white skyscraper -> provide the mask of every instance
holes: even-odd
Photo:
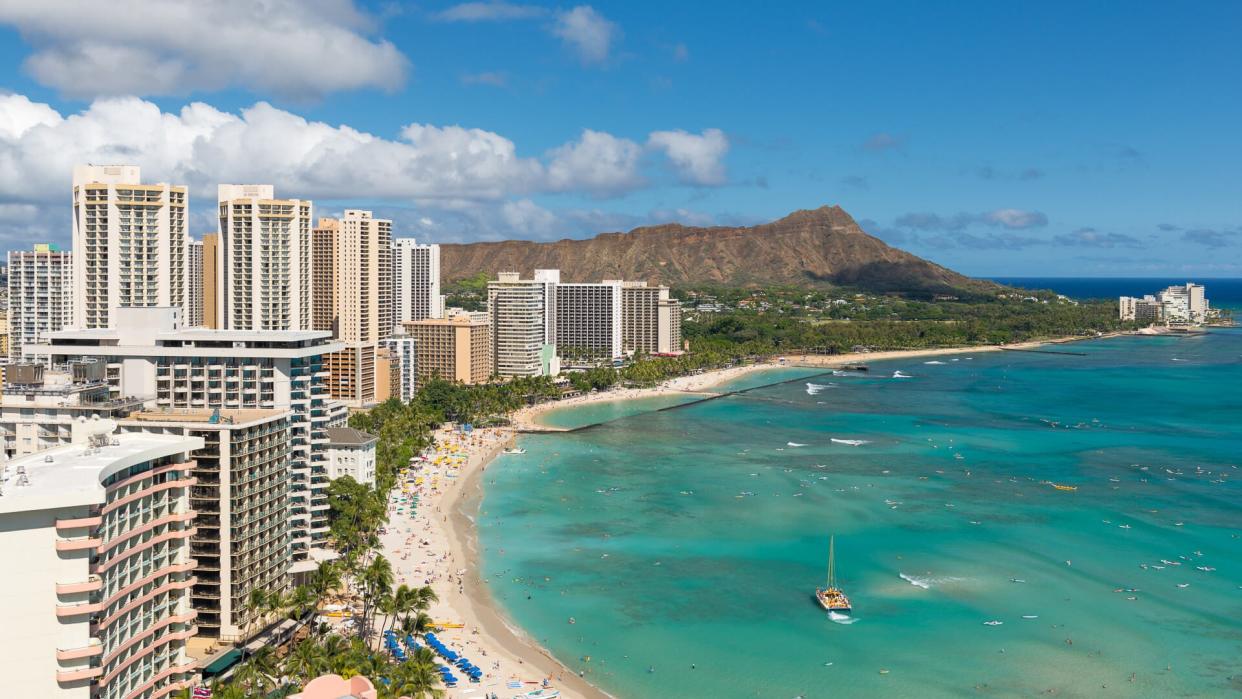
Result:
[[[395,301],[396,324],[408,321],[430,318],[442,318],[444,314],[444,300],[440,290],[440,247],[435,244],[418,244],[414,238],[401,238],[393,240],[393,297]]]
[[[9,346],[9,359],[15,362],[23,360],[23,345],[40,341],[50,332],[59,331],[72,324],[73,275],[70,252],[57,250],[53,245],[37,244],[32,251],[12,251],[8,252]]]
[[[555,375],[559,373],[559,361],[556,355],[556,288],[560,278],[559,270],[535,270],[534,280],[522,280],[516,272],[501,272],[497,281],[489,282],[488,289],[495,374],[501,376],[526,376]]]
[[[217,272],[217,308],[223,328],[235,330],[308,330],[312,328],[311,214],[312,204],[309,200],[276,200],[273,185],[237,185],[221,184],[218,188],[221,263]]]
[[[175,306],[187,311],[189,275],[186,226],[188,198],[186,187],[163,184],[142,185],[139,166],[103,166],[79,165],[74,168],[72,246],[75,258],[73,291],[74,325],[87,329],[111,327],[114,308],[121,307]]]

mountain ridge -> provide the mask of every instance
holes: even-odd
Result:
[[[560,269],[565,282],[581,282],[608,279],[642,280],[674,286],[712,285],[750,287],[781,285],[835,285],[874,291],[925,295],[998,288],[990,282],[975,280],[887,244],[862,230],[853,218],[838,205],[796,211],[772,222],[746,227],[694,227],[676,223],[640,227],[627,232],[605,232],[588,239],[564,239],[552,242],[510,241],[441,245],[441,276],[446,284],[483,273],[493,278],[499,271],[517,271],[527,278],[534,269]]]

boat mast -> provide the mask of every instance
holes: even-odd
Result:
[[[835,537],[834,535],[830,537],[830,551],[828,571],[828,578],[827,585],[829,589],[835,588],[834,559]]]

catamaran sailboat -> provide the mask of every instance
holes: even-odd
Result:
[[[815,594],[817,601],[826,611],[847,614],[851,613],[851,604],[845,593],[837,586],[835,576],[835,537],[830,537],[830,551],[828,569],[827,586],[823,588],[817,588]]]

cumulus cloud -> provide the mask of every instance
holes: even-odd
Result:
[[[503,21],[540,17],[548,13],[545,8],[537,6],[516,4],[500,1],[493,2],[468,2],[455,5],[432,15],[433,19],[448,22],[470,22]]]
[[[684,183],[699,185],[719,185],[727,181],[723,160],[729,149],[729,140],[722,130],[710,128],[697,135],[681,130],[652,132],[648,140],[648,147],[654,150],[664,152]]]
[[[191,203],[212,202],[219,182],[274,183],[280,196],[330,200],[362,199],[404,203],[446,211],[489,208],[497,231],[512,223],[511,233],[551,229],[550,221],[533,208],[533,196],[562,193],[599,197],[617,196],[649,184],[642,171],[664,161],[686,180],[704,185],[723,182],[727,138],[711,128],[698,135],[675,131],[655,132],[645,143],[587,129],[574,140],[535,157],[521,154],[516,143],[496,132],[457,125],[408,124],[392,139],[348,127],[313,121],[263,102],[232,113],[198,101],[167,113],[154,103],[135,97],[98,99],[80,113],[63,113],[18,94],[0,94],[0,224],[0,236],[15,229],[18,222],[27,221],[23,230],[48,230],[60,240],[73,165],[83,163],[121,163],[142,165],[144,181],[186,184],[191,188]],[[199,224],[210,228],[209,215]]]
[[[1079,228],[1073,232],[1054,236],[1053,241],[1060,245],[1080,247],[1103,248],[1140,248],[1144,245],[1138,238],[1124,234],[1100,232],[1093,228]]]
[[[84,3],[71,0],[41,0],[37,2],[0,2],[0,23],[14,27],[33,48],[23,67],[36,80],[69,96],[86,98],[104,95],[170,95],[238,87],[298,98],[316,97],[335,91],[363,88],[395,89],[404,83],[409,61],[391,42],[370,36],[375,24],[349,0],[267,0],[259,3],[252,0],[116,0]]]
[[[609,57],[614,42],[620,38],[620,28],[589,5],[581,5],[558,14],[551,30],[554,35],[562,39],[565,43],[579,58],[584,64],[596,64],[605,62]]]
[[[1048,218],[1041,212],[1006,208],[980,213],[961,213],[947,216],[926,212],[915,212],[902,215],[895,220],[896,226],[928,231],[959,231],[974,225],[982,225],[1016,230],[1045,226]]]
[[[638,143],[606,133],[586,129],[577,142],[564,144],[549,153],[551,159],[547,167],[548,183],[553,190],[563,191],[584,189],[600,194],[612,194],[636,188],[643,183],[638,173],[639,160],[642,150]]]

